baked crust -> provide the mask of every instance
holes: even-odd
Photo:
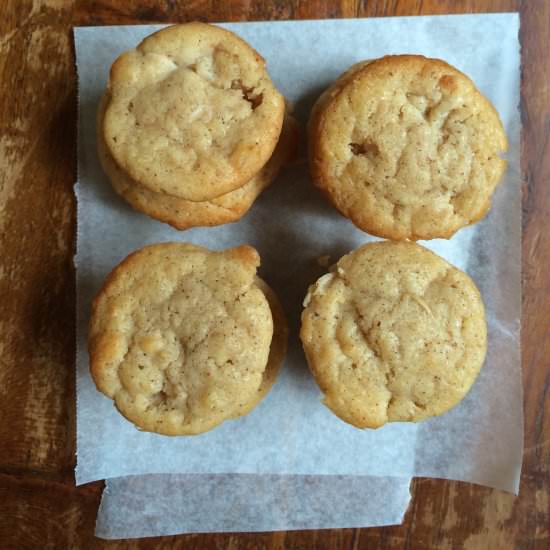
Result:
[[[489,209],[492,195],[506,167],[506,162],[498,156],[507,150],[507,139],[497,112],[467,76],[443,61],[416,55],[397,55],[358,64],[346,72],[319,99],[312,112],[309,124],[310,169],[313,180],[339,211],[361,229],[375,235],[395,240],[413,240],[451,237],[457,230],[482,218]]]
[[[474,382],[483,364],[487,346],[487,332],[483,302],[476,286],[467,275],[428,250],[414,243],[385,241],[367,244],[340,259],[330,272],[311,286],[305,301],[300,335],[310,368],[324,395],[324,404],[343,420],[359,428],[377,428],[388,422],[403,421],[418,421],[444,413],[462,400]]]
[[[247,414],[267,394],[275,379],[286,349],[286,321],[274,293],[255,274],[260,259],[253,247],[243,246],[216,253],[187,243],[165,243],[146,247],[130,255],[110,273],[93,304],[89,333],[90,371],[98,390],[114,400],[117,409],[140,429],[168,435],[191,435],[208,431],[226,420]]]
[[[245,184],[264,166],[273,153],[281,131],[284,113],[284,99],[271,82],[262,57],[244,41],[231,32],[216,26],[197,22],[167,27],[145,38],[136,48],[121,55],[111,67],[103,129],[103,138],[109,152],[121,170],[146,189],[158,193],[165,193],[192,201],[205,201],[227,193]]]

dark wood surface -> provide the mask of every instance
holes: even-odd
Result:
[[[424,1],[418,0],[357,1],[351,0],[254,2],[250,0],[213,1],[141,0],[66,1],[62,0],[0,0],[0,548],[270,548],[416,548],[548,549],[550,540],[550,225],[550,2],[543,0]],[[75,461],[74,341],[75,287],[74,282],[75,206],[72,189],[76,174],[76,84],[71,29],[74,25],[122,24],[184,21],[192,19],[215,21],[405,15],[448,13],[518,11],[522,18],[522,173],[524,181],[523,236],[523,368],[525,395],[525,451],[520,497],[458,482],[422,479],[413,482],[413,499],[403,525],[383,528],[255,534],[197,535],[110,542],[93,538],[94,522],[103,487],[102,482],[75,488],[73,473]]]

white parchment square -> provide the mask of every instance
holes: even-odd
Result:
[[[360,431],[340,421],[320,404],[320,393],[308,371],[297,336],[300,307],[308,285],[323,272],[314,259],[328,253],[333,261],[371,238],[336,213],[311,187],[305,163],[286,169],[275,183],[240,222],[215,228],[202,228],[179,232],[132,210],[113,192],[98,163],[95,147],[95,112],[113,60],[159,26],[75,28],[75,38],[79,83],[79,141],[77,289],[78,293],[77,392],[77,483],[139,474],[218,474],[272,476],[374,476],[406,479],[416,475],[462,480],[518,492],[523,436],[521,371],[519,350],[520,288],[521,186],[519,160],[519,19],[517,14],[494,14],[345,20],[223,24],[251,43],[266,58],[271,76],[281,91],[295,104],[297,118],[305,125],[311,105],[322,90],[353,62],[392,53],[417,53],[444,59],[472,77],[483,93],[496,105],[510,140],[509,165],[487,218],[450,239],[422,243],[466,271],[477,281],[486,303],[489,323],[489,354],[480,376],[466,400],[446,415],[418,424],[393,423],[380,429]],[[91,300],[108,272],[130,252],[152,242],[187,241],[217,249],[248,243],[258,248],[262,258],[260,273],[278,293],[289,317],[291,328],[289,352],[281,376],[269,396],[247,417],[226,423],[212,432],[191,438],[171,438],[140,432],[116,412],[110,400],[97,393],[88,372],[86,332]]]

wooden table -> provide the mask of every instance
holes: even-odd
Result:
[[[550,540],[550,300],[550,202],[550,2],[546,0],[475,0],[299,1],[254,2],[246,0],[217,1],[139,0],[124,1],[0,0],[0,524],[0,548],[248,548],[417,548],[548,549]],[[75,462],[75,407],[74,342],[75,291],[73,259],[75,240],[75,203],[72,190],[76,175],[76,82],[71,27],[75,25],[123,24],[185,21],[195,19],[217,21],[403,15],[446,13],[513,11],[521,11],[522,75],[521,111],[524,128],[522,140],[523,208],[523,326],[522,337],[526,427],[524,461],[520,497],[460,482],[420,479],[413,481],[413,501],[401,527],[253,534],[197,535],[110,542],[94,539],[94,524],[103,486],[102,482],[75,488],[73,473]]]

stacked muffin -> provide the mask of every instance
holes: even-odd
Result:
[[[290,154],[294,142],[295,126],[291,117],[285,115],[285,101],[269,78],[263,58],[245,42],[231,32],[215,26],[199,23],[191,23],[166,28],[144,39],[136,48],[121,55],[112,65],[108,86],[98,112],[98,149],[101,162],[116,191],[136,209],[180,229],[196,226],[210,226],[236,221],[245,214],[259,194],[270,184]]]
[[[98,389],[114,400],[118,410],[142,430],[169,435],[192,435],[208,431],[226,420],[247,414],[265,397],[275,380],[286,350],[287,331],[285,318],[275,294],[256,274],[260,259],[253,247],[243,246],[216,253],[187,243],[165,243],[146,247],[132,254],[113,270],[94,301],[89,333],[90,369]]]

